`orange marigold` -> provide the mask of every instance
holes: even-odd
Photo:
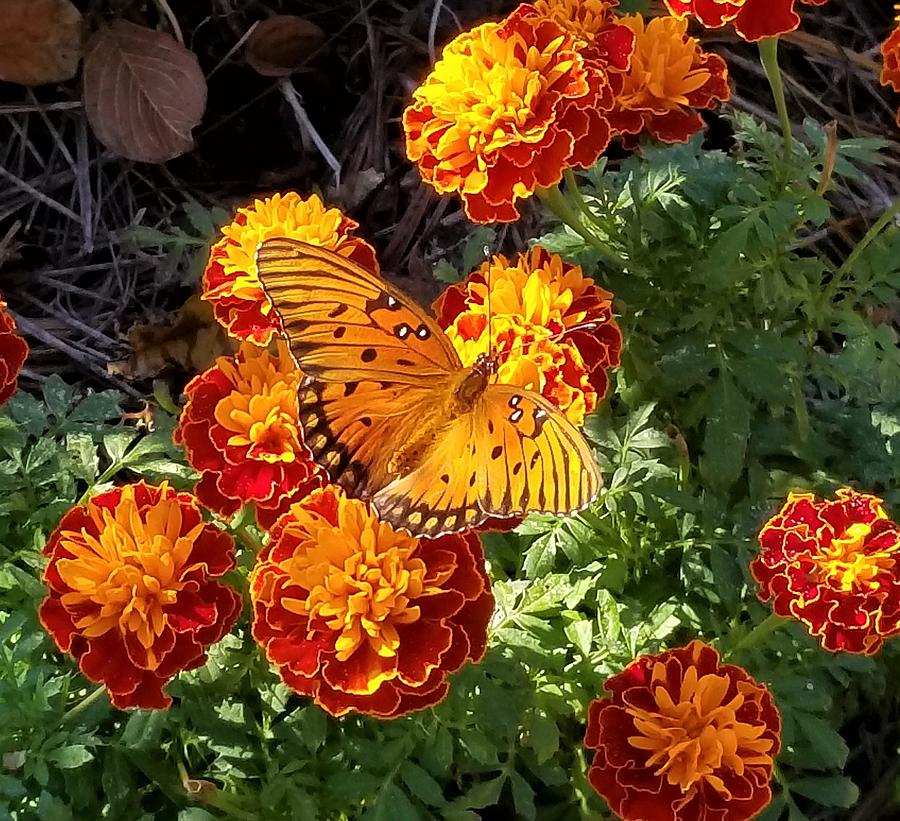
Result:
[[[211,303],[216,318],[232,337],[262,346],[267,345],[279,330],[276,319],[262,289],[256,270],[256,250],[262,241],[275,237],[285,237],[327,248],[358,263],[372,271],[378,271],[378,266],[374,249],[362,239],[350,235],[359,225],[336,208],[327,208],[320,198],[314,194],[305,200],[294,191],[256,200],[252,205],[238,209],[235,221],[222,229],[223,238],[212,246],[208,263],[203,275],[203,299]]]
[[[429,540],[415,538],[380,521],[365,503],[347,497],[332,485],[309,495],[278,520],[252,574],[250,584],[254,615],[252,633],[284,680],[295,691],[310,696],[331,715],[340,716],[352,710],[383,718],[395,717],[436,704],[448,691],[447,676],[468,661],[479,661],[485,652],[487,624],[494,607],[480,542],[474,534],[456,534]]]
[[[513,221],[519,217],[517,202],[532,195],[536,188],[557,185],[566,167],[591,167],[609,142],[610,129],[606,114],[614,102],[607,71],[597,61],[587,61],[578,49],[575,37],[528,5],[521,5],[502,22],[489,22],[461,34],[445,47],[430,76],[413,92],[413,101],[403,114],[407,154],[418,166],[423,179],[441,193],[460,193],[468,217],[476,222]]]
[[[588,774],[590,783],[620,817],[629,821],[684,821],[688,819],[744,821],[755,816],[770,803],[773,760],[780,748],[780,716],[767,689],[738,666],[721,664],[716,650],[698,640],[659,655],[639,657],[627,669],[604,682],[611,695],[591,702],[584,745],[596,752]]]
[[[838,490],[834,500],[820,500],[810,493],[791,493],[782,509],[764,525],[759,534],[760,554],[749,566],[760,587],[760,599],[771,600],[775,614],[799,619],[827,650],[874,655],[881,647],[885,639],[900,634],[900,526],[888,518],[881,499],[846,488]]]
[[[619,0],[535,0],[533,7],[542,15],[551,19],[564,29],[578,38],[580,49],[587,59],[599,60],[613,75],[628,69],[634,47],[634,36],[630,29],[622,24],[615,12]]]
[[[891,87],[896,92],[900,92],[900,21],[881,46],[881,51],[883,62],[880,80],[882,85]],[[897,123],[900,127],[900,109],[898,109]]]
[[[687,35],[688,21],[670,17],[653,18],[647,24],[640,14],[622,17],[622,23],[635,33],[635,47],[630,69],[623,76],[623,86],[616,98],[616,106],[609,119],[619,133],[636,135],[645,130],[656,139],[668,143],[685,142],[695,133],[703,128],[703,120],[695,109],[710,109],[730,96],[726,63],[720,56],[702,51],[698,39]]]
[[[301,376],[284,342],[278,340],[275,353],[245,342],[234,357],[220,357],[212,367],[192,379],[185,389],[187,400],[173,436],[175,442],[184,445],[189,463],[203,475],[194,490],[204,505],[222,515],[232,515],[244,504],[254,503],[259,524],[266,528],[295,501],[322,484],[323,476],[304,444],[302,428],[299,422],[298,391]]]
[[[29,350],[26,342],[17,332],[15,322],[6,310],[6,303],[0,297],[0,404],[5,403],[17,389],[18,376],[28,355]]]
[[[492,257],[462,283],[448,287],[433,305],[439,322],[451,339],[464,365],[472,365],[480,354],[494,350],[500,357],[498,381],[537,391],[560,408],[573,423],[580,426],[609,388],[607,371],[619,364],[622,341],[621,332],[612,315],[611,295],[583,276],[581,268],[536,245],[512,262],[502,255]],[[487,330],[490,310],[490,339]]]
[[[706,28],[719,28],[731,22],[740,38],[753,42],[766,38],[775,37],[796,30],[801,22],[796,10],[798,1],[810,5],[822,5],[828,0],[665,0],[666,5],[672,14],[680,18],[689,15],[695,16]]]
[[[50,591],[39,608],[40,621],[62,651],[74,656],[82,673],[90,680],[105,685],[113,705],[119,708],[163,709],[172,703],[162,689],[178,672],[202,666],[206,659],[206,648],[221,639],[233,626],[241,610],[241,598],[235,591],[215,579],[235,567],[234,546],[231,536],[203,520],[201,510],[194,496],[177,492],[164,483],[157,487],[141,482],[111,489],[66,512],[43,551],[50,560],[43,577]]]

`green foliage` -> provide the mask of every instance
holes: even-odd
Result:
[[[107,391],[77,398],[59,379],[48,380],[42,400],[18,393],[0,413],[0,749],[0,819],[326,819],[475,821],[484,816],[547,821],[612,817],[585,780],[590,754],[581,746],[587,705],[602,693],[602,682],[638,656],[703,637],[772,688],[784,725],[777,798],[763,818],[801,820],[855,804],[859,790],[844,771],[851,751],[842,733],[865,706],[898,698],[886,685],[897,674],[900,655],[891,646],[875,659],[826,654],[797,624],[765,636],[751,629],[767,618],[748,570],[757,529],[790,489],[853,485],[884,494],[899,513],[900,374],[895,332],[870,317],[900,286],[900,232],[888,230],[844,269],[815,252],[815,232],[829,217],[828,203],[816,190],[823,155],[800,146],[786,175],[779,138],[745,116],[737,118],[735,158],[691,145],[645,149],[615,170],[598,168],[584,176],[581,199],[569,192],[597,243],[563,227],[540,241],[580,262],[613,292],[627,347],[608,401],[586,424],[607,484],[593,508],[571,518],[530,517],[513,532],[483,535],[496,602],[486,659],[457,673],[446,701],[433,709],[388,723],[351,715],[337,721],[286,688],[268,666],[250,636],[246,612],[233,633],[211,649],[206,666],[180,676],[167,688],[176,701],[166,713],[112,711],[44,634],[35,615],[43,593],[41,547],[62,513],[88,493],[140,476],[188,487],[195,478],[171,443],[172,418],[157,410],[151,433],[124,422],[119,397]],[[440,276],[448,282],[478,264],[493,233],[476,231]],[[836,173],[850,177],[876,146],[858,141],[840,145]],[[255,557],[246,544],[233,580],[240,585]],[[625,273],[598,260],[624,259]]]

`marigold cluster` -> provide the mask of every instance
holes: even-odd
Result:
[[[275,237],[284,237],[327,248],[373,271],[378,270],[374,249],[363,240],[350,235],[359,225],[336,208],[327,208],[320,198],[314,194],[305,200],[293,191],[258,200],[248,207],[239,208],[233,222],[222,229],[223,238],[213,245],[203,277],[203,298],[211,303],[216,318],[232,337],[262,346],[267,345],[279,331],[278,324],[258,278],[255,259],[258,246],[264,240]]]
[[[436,704],[448,691],[447,676],[468,661],[479,661],[485,652],[487,624],[494,607],[481,546],[475,534],[445,536],[434,540],[417,539],[380,521],[364,502],[346,497],[336,487],[328,486],[309,495],[278,520],[252,574],[253,635],[288,686],[312,699],[332,715],[341,716],[352,710],[388,719]]]
[[[891,34],[881,45],[881,51],[883,63],[880,79],[881,85],[890,87],[896,92],[900,92],[900,22],[898,22]],[[898,109],[897,118],[897,125],[900,126],[900,109]]]
[[[693,16],[706,28],[718,28],[730,23],[741,38],[753,42],[788,33],[797,29],[800,23],[800,17],[797,11],[799,3],[810,5],[822,5],[828,0],[730,0],[665,0],[666,5],[672,14],[678,17]]]
[[[493,350],[500,358],[498,381],[537,391],[560,408],[573,423],[580,426],[609,388],[607,371],[619,364],[622,342],[621,333],[612,315],[611,294],[598,287],[593,280],[585,278],[580,267],[568,263],[537,245],[511,262],[502,255],[493,256],[463,282],[448,288],[433,305],[439,322],[450,337],[464,365],[473,365],[478,355]]]
[[[15,322],[6,310],[6,304],[0,297],[0,404],[5,403],[17,389],[18,376],[28,355],[29,350],[26,342],[17,332]]]
[[[43,551],[49,562],[43,577],[50,591],[39,609],[40,620],[61,651],[72,654],[86,678],[105,685],[113,705],[119,708],[165,708],[172,702],[162,689],[180,671],[199,667],[206,661],[206,649],[231,629],[241,611],[241,598],[234,590],[216,580],[236,565],[232,537],[205,521],[193,495],[177,492],[164,483],[157,487],[141,482],[109,490],[66,512]]]
[[[780,717],[765,686],[757,683],[740,667],[720,663],[716,650],[697,640],[687,646],[635,660],[626,670],[606,680],[605,688],[611,695],[591,702],[584,745],[596,751],[588,775],[590,783],[620,817],[628,821],[681,821],[699,819],[745,821],[755,816],[770,803],[773,760],[780,748]]]
[[[517,202],[532,196],[536,189],[558,184],[566,167],[591,167],[606,147],[611,134],[607,115],[614,102],[608,74],[598,61],[585,59],[576,37],[529,5],[521,5],[502,22],[489,22],[459,35],[447,45],[429,77],[413,92],[413,101],[403,114],[407,154],[417,164],[423,179],[440,193],[459,193],[469,218],[477,222],[513,221],[519,217]]]
[[[871,655],[881,648],[885,639],[900,634],[900,526],[888,518],[881,499],[845,488],[837,491],[835,500],[820,500],[812,493],[791,493],[782,509],[764,525],[759,534],[760,554],[751,564],[750,570],[760,586],[760,599],[771,600],[776,615],[798,618],[826,649]]]
[[[622,86],[616,97],[616,106],[609,119],[616,131],[626,135],[637,135],[644,130],[657,140],[670,143],[684,142],[703,128],[703,121],[696,109],[713,109],[717,103],[730,98],[727,65],[720,56],[702,51],[698,39],[687,35],[688,20],[669,17],[653,18],[647,23],[639,13],[622,17],[622,22],[634,35],[634,49],[629,70],[622,75]]]
[[[296,500],[322,484],[323,477],[303,443],[303,433],[298,416],[298,391],[301,375],[284,342],[278,341],[275,353],[245,342],[234,357],[220,357],[212,367],[192,379],[185,389],[186,401],[173,437],[175,442],[184,445],[189,463],[202,474],[194,491],[204,505],[222,515],[230,515],[246,504],[253,503],[259,525],[267,527]]]

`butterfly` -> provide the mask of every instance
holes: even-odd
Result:
[[[368,500],[383,520],[414,535],[433,537],[476,527],[490,517],[515,517],[535,511],[562,514],[583,509],[595,498],[601,485],[600,473],[585,438],[555,406],[533,391],[492,381],[498,364],[495,356],[483,353],[471,367],[464,367],[452,343],[436,321],[404,293],[357,264],[329,250],[283,237],[262,241],[257,252],[258,277],[280,323],[294,359],[303,376],[299,390],[300,417],[306,445],[331,479],[351,496]]]

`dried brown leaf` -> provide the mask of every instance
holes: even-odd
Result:
[[[303,67],[312,54],[325,43],[326,35],[318,26],[302,17],[291,15],[275,15],[259,23],[253,31],[247,42],[245,56],[247,63],[263,76],[279,77],[288,76]]]
[[[77,8],[68,0],[0,0],[0,79],[29,86],[66,81],[75,75],[82,50],[82,17]]]
[[[127,360],[109,363],[106,368],[110,373],[133,379],[141,379],[155,377],[171,366],[179,367],[190,372],[202,371],[211,366],[217,357],[233,353],[234,344],[215,321],[210,306],[196,295],[188,299],[170,325],[135,325],[128,331],[128,339],[132,347],[132,356]]]
[[[117,20],[96,33],[89,43],[85,60],[83,82],[83,98],[86,114],[97,137],[108,148],[129,159],[147,162],[160,163],[189,151],[193,146],[191,131],[201,120],[206,104],[207,86],[196,56],[169,35],[122,20]]]

